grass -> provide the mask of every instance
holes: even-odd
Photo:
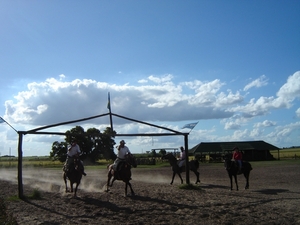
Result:
[[[286,149],[280,149],[279,152],[276,150],[272,151],[269,152],[273,155],[274,158],[278,159],[278,157],[281,159],[300,159],[300,148],[290,148]],[[278,154],[279,153],[279,156]]]
[[[268,161],[252,161],[251,163],[256,166],[265,166],[277,164],[278,165],[284,164],[285,165],[293,162],[294,163],[300,162],[300,148],[291,148],[287,149],[283,149],[279,150],[279,156],[280,160]],[[57,169],[61,170],[64,163],[57,161],[53,161],[50,157],[46,156],[31,156],[29,157],[23,157],[22,162],[22,167],[40,167]],[[18,157],[0,157],[0,168],[17,168],[18,164]],[[89,170],[106,169],[108,164],[112,163],[112,161],[103,160],[99,160],[95,165],[85,165],[85,168]],[[138,165],[138,168],[158,168],[171,166],[168,161],[162,161],[157,158],[155,165]],[[209,163],[200,163],[200,166],[204,164],[207,166],[220,166],[221,162],[211,162]],[[278,157],[278,151],[269,151],[277,160]],[[193,159],[194,157],[190,158]]]

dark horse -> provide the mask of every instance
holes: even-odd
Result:
[[[174,155],[172,153],[168,153],[161,158],[166,159],[168,159],[170,164],[172,168],[173,173],[172,180],[170,184],[172,185],[174,180],[175,175],[178,174],[179,177],[181,181],[181,185],[183,182],[183,180],[180,173],[185,172],[185,166],[181,167],[178,166],[178,162]],[[194,172],[197,178],[195,184],[200,183],[200,181],[199,177],[200,173],[197,171],[199,167],[199,163],[198,160],[193,160],[189,161],[189,169]]]
[[[244,174],[244,176],[246,179],[246,184],[245,189],[249,189],[249,178],[250,172],[252,169],[252,167],[250,163],[245,161],[242,162],[242,168],[240,174],[239,172],[239,168],[236,162],[234,161],[232,161],[231,157],[227,156],[225,156],[224,159],[224,165],[228,173],[230,180],[231,190],[233,190],[232,179],[232,177],[234,177],[236,186],[236,190],[238,190],[237,175],[242,174]]]
[[[125,184],[125,198],[127,195],[127,189],[129,185],[131,191],[131,195],[135,195],[130,182],[131,178],[131,167],[132,167],[136,168],[137,166],[135,158],[132,154],[127,154],[124,161],[120,161],[118,164],[118,171],[112,171],[114,170],[109,168],[111,168],[111,165],[108,166],[109,170],[108,174],[108,178],[106,187],[107,187],[106,191],[109,191],[108,186],[112,187],[115,180],[122,180]],[[110,184],[110,181],[113,176],[113,178]]]
[[[65,191],[68,192],[67,181],[68,178],[70,182],[71,193],[72,191],[73,193],[73,184],[76,183],[76,184],[74,192],[74,197],[77,197],[77,190],[79,185],[81,181],[83,168],[79,158],[74,158],[74,164],[71,164],[69,170],[67,171],[64,170],[63,177],[65,184]]]

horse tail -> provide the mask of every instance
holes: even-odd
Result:
[[[245,164],[245,168],[249,169],[250,172],[252,169],[253,169],[250,163],[248,162],[242,162]]]

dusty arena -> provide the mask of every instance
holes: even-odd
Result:
[[[170,167],[155,169],[146,169],[136,168],[132,170],[132,186],[136,195],[124,197],[124,182],[116,181],[108,193],[104,191],[107,170],[103,169],[99,170],[87,169],[87,176],[82,178],[82,182],[79,187],[77,199],[70,193],[65,193],[64,185],[61,171],[55,170],[31,169],[23,170],[24,195],[29,196],[37,189],[41,194],[41,199],[11,200],[11,196],[16,196],[18,192],[17,177],[17,170],[0,170],[1,198],[5,200],[8,210],[20,225],[27,225],[42,224],[46,225],[73,224],[138,224],[142,225],[165,224],[254,224],[300,224],[300,162],[287,165],[272,165],[253,167],[250,176],[250,190],[244,190],[245,181],[241,174],[238,178],[240,191],[230,191],[230,185],[228,176],[222,164],[200,164],[200,190],[186,190],[178,188],[180,182],[179,178],[175,177],[174,184],[170,185],[172,172]],[[197,179],[191,172],[190,177],[191,184]],[[185,174],[183,176],[185,182]]]

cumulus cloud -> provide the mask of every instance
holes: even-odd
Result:
[[[107,106],[107,93],[110,92],[112,112],[119,115],[161,125],[163,121],[167,127],[176,130],[180,130],[177,121],[200,121],[198,128],[191,133],[190,138],[191,143],[198,142],[200,136],[202,141],[222,141],[255,140],[262,139],[271,143],[281,143],[288,140],[300,127],[299,123],[278,126],[276,121],[265,119],[261,122],[251,123],[254,118],[260,119],[278,109],[290,108],[299,97],[299,84],[300,71],[290,76],[274,96],[257,96],[249,91],[245,97],[240,91],[228,89],[227,84],[218,79],[206,81],[196,80],[176,83],[173,75],[169,74],[161,76],[152,75],[138,81],[138,85],[124,84],[111,84],[90,79],[78,79],[67,81],[62,73],[58,79],[50,78],[42,82],[29,82],[26,89],[16,93],[13,99],[8,99],[5,103],[6,110],[4,118],[13,124],[17,124],[18,130],[28,130],[28,127],[34,128],[41,126],[85,118],[108,113]],[[113,117],[114,127],[119,133],[133,133],[164,132],[164,131],[135,124],[118,117]],[[144,143],[157,143],[166,147],[171,147],[176,143],[181,146],[183,141],[179,137],[175,140],[168,137],[154,138],[133,138],[127,141],[132,145],[139,146]],[[85,128],[96,127],[103,131],[109,123],[109,117],[103,117],[88,121],[78,124]],[[201,130],[204,122],[221,119],[220,126]],[[252,82],[252,87],[261,85],[266,81],[266,77],[262,77],[255,82]],[[25,136],[38,144],[42,140],[37,137]],[[218,129],[225,130],[226,134],[218,135]],[[63,132],[67,129],[59,127],[54,130]],[[295,112],[300,119],[300,107]],[[48,136],[50,141],[58,138]],[[252,96],[250,100],[246,100],[248,96]],[[251,89],[249,83],[247,91]],[[12,132],[15,139],[16,135]]]
[[[246,138],[252,138],[259,137],[264,127],[276,126],[276,122],[267,120],[255,124],[252,131],[242,129],[247,126],[252,118],[266,115],[277,109],[290,107],[298,95],[300,88],[291,85],[299,80],[299,71],[288,78],[287,82],[281,87],[276,96],[261,96],[245,102],[245,98],[239,91],[225,90],[227,84],[218,79],[207,81],[196,80],[189,82],[175,83],[173,75],[169,74],[161,76],[152,75],[139,81],[137,85],[124,84],[120,85],[107,83],[89,79],[77,79],[70,81],[65,81],[65,76],[61,74],[59,80],[52,78],[47,79],[43,82],[35,82],[29,83],[26,90],[21,91],[15,95],[14,99],[10,99],[5,102],[6,112],[5,117],[14,123],[37,126],[79,119],[107,113],[107,93],[111,92],[111,104],[112,112],[121,115],[143,121],[180,121],[221,119],[225,130],[233,130],[238,131],[233,138],[237,138],[244,134]],[[105,127],[109,122],[108,118],[100,118],[90,123]],[[114,124],[123,125],[129,122],[115,117]],[[267,80],[263,75],[259,80],[261,85]],[[210,135],[211,140],[218,140],[217,136]],[[300,108],[295,113],[300,116]]]
[[[281,87],[277,93],[278,98],[280,98],[284,99],[288,102],[290,103],[291,102],[295,100],[293,99],[300,98],[300,71],[298,71],[293,74],[294,75],[289,76],[286,83]]]
[[[254,80],[248,84],[244,87],[244,91],[248,91],[251,88],[255,87],[260,88],[258,87],[266,86],[268,84],[268,80],[265,75],[263,75],[258,78],[259,79]]]
[[[264,122],[259,122],[255,124],[254,125],[255,128],[269,127],[277,125],[276,124],[276,122],[267,120],[262,121]]]
[[[134,86],[127,84],[122,85],[110,84],[89,79],[76,79],[72,81],[65,81],[62,79],[49,78],[42,82],[33,82],[28,84],[27,89],[17,93],[13,100],[8,100],[5,102],[6,110],[6,115],[13,122],[25,124],[41,125],[73,120],[92,116],[107,113],[107,93],[111,92],[111,105],[112,111],[119,114],[146,121],[176,121],[211,118],[223,118],[233,115],[229,112],[225,112],[224,108],[218,106],[236,102],[235,101],[240,98],[239,93],[218,93],[223,84],[218,80],[203,82],[197,81],[190,83],[186,83],[174,84],[172,75],[169,74],[159,77],[152,75],[146,78],[154,83],[145,85],[141,81],[139,86]],[[189,88],[192,94],[187,94],[183,93],[183,88]],[[59,78],[65,78],[62,74]],[[117,119],[116,122],[121,121]]]
[[[296,111],[296,115],[299,119],[300,117],[300,109],[299,107]]]
[[[288,78],[286,83],[279,89],[276,96],[272,96],[266,97],[267,96],[262,96],[257,99],[253,98],[247,103],[243,105],[241,104],[227,109],[228,111],[233,112],[241,112],[246,117],[253,117],[265,115],[269,114],[272,110],[284,108],[289,108],[293,105],[293,101],[300,97],[300,71],[298,71],[292,75]]]

